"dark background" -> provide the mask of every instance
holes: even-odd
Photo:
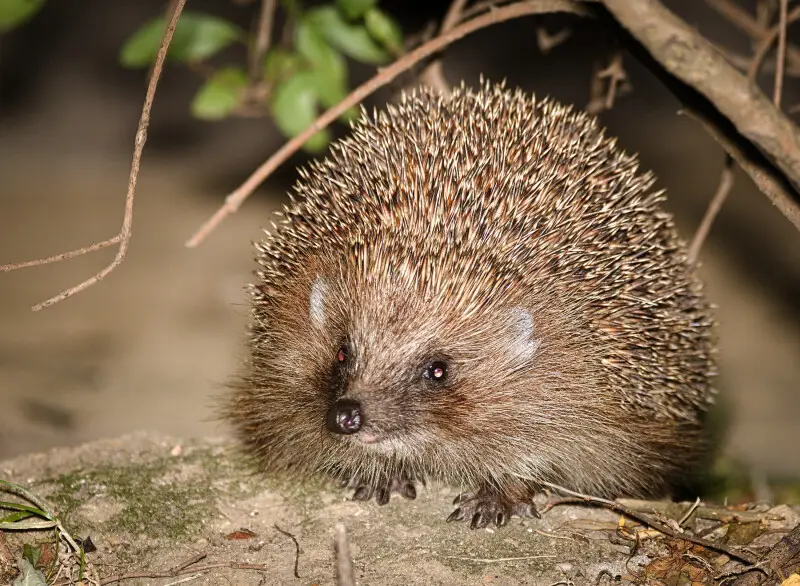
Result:
[[[0,275],[0,457],[151,427],[180,435],[224,432],[211,415],[211,404],[240,359],[246,313],[241,288],[253,268],[250,245],[292,184],[303,155],[293,157],[197,250],[187,250],[182,243],[240,182],[284,141],[268,119],[233,119],[213,124],[192,119],[188,104],[203,80],[181,66],[168,66],[159,87],[142,167],[130,255],[123,265],[100,284],[44,312],[30,313],[30,306],[93,274],[113,257],[113,250],[59,264]],[[122,69],[117,60],[120,45],[144,21],[163,12],[165,3],[152,0],[50,0],[39,15],[22,27],[0,37],[0,263],[45,256],[108,238],[118,230],[136,127],[145,90],[145,72]],[[730,417],[729,452],[757,468],[778,474],[800,474],[800,236],[739,171],[735,185],[704,249],[702,270],[719,319],[722,403]],[[606,37],[596,23],[559,16],[522,19],[485,29],[452,46],[445,55],[445,73],[451,83],[477,84],[479,74],[584,107],[594,65],[605,65],[610,55]],[[723,153],[694,121],[677,113],[681,106],[652,74],[627,55],[624,62],[633,88],[600,118],[626,150],[639,153],[644,167],[655,171],[684,237],[690,239],[719,180]],[[666,3],[710,39],[744,56],[753,53],[749,39],[699,0],[676,0]],[[411,35],[445,13],[448,2],[382,2]],[[214,12],[249,28],[257,5],[218,0],[190,0],[187,9]],[[568,24],[572,37],[544,56],[536,45],[537,25],[554,34]],[[782,102],[788,108],[800,102],[798,78],[787,78]],[[368,78],[375,69],[350,62],[353,86]],[[368,107],[383,105],[392,92],[383,90],[368,100]],[[244,59],[243,48],[221,54],[220,61]],[[771,92],[772,78],[766,70],[759,80]],[[788,35],[800,44],[799,26]]]

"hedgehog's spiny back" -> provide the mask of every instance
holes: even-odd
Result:
[[[356,124],[351,136],[333,145],[328,159],[310,165],[295,189],[302,196],[286,210],[283,226],[261,244],[262,282],[256,291],[257,303],[268,303],[320,248],[348,257],[349,270],[359,270],[366,243],[372,243],[369,269],[388,267],[401,253],[411,258],[410,267],[447,261],[446,283],[429,283],[435,289],[455,284],[474,303],[497,290],[493,283],[504,280],[559,296],[565,317],[584,326],[587,341],[596,342],[605,353],[602,360],[611,392],[620,393],[620,405],[650,411],[667,418],[690,418],[710,400],[708,376],[712,371],[710,321],[699,284],[687,267],[684,250],[669,217],[660,210],[661,194],[651,191],[653,176],[639,173],[635,159],[618,150],[587,115],[549,101],[487,85],[476,92],[462,87],[446,98],[425,91]],[[443,272],[407,270],[408,285],[424,287],[433,274],[441,281]],[[374,244],[389,240],[390,246]]]

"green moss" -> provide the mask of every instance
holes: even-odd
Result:
[[[108,499],[111,504],[122,508],[104,523],[104,529],[155,538],[181,539],[196,536],[203,522],[217,514],[216,502],[221,492],[238,499],[256,491],[259,487],[211,449],[191,450],[186,456],[162,458],[136,465],[102,465],[61,475],[41,483],[57,487],[47,498],[57,506],[57,514],[69,525],[77,508],[97,496]],[[77,516],[72,526],[77,532],[94,529]]]

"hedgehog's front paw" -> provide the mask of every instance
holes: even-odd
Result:
[[[412,479],[403,475],[395,475],[395,476],[379,479],[373,482],[362,482],[359,478],[355,476],[343,483],[343,487],[347,488],[354,489],[353,500],[364,501],[368,501],[375,497],[376,502],[380,505],[384,505],[389,502],[391,493],[397,493],[407,499],[416,499],[416,490],[415,485]]]
[[[483,487],[474,492],[461,494],[453,500],[453,504],[460,505],[447,517],[447,522],[471,519],[470,524],[471,529],[483,528],[492,523],[500,527],[506,525],[512,515],[529,518],[539,518],[540,516],[533,501],[533,493],[523,492],[518,495],[504,495],[490,488]]]

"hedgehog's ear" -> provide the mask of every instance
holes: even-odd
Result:
[[[534,357],[541,342],[536,336],[532,315],[528,309],[521,307],[515,307],[510,309],[508,317],[509,317],[511,338],[510,350],[512,355],[516,358],[522,361],[529,361]]]
[[[328,286],[324,278],[320,275],[318,275],[312,285],[309,298],[309,316],[312,324],[318,327],[324,326],[325,322],[325,315]]]

